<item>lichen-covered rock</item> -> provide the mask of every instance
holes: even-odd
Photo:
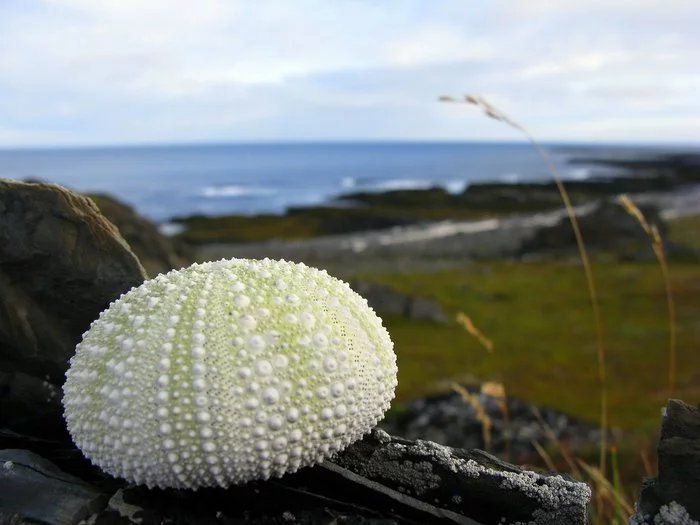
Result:
[[[315,268],[283,261],[234,259],[207,263],[163,274],[122,296],[94,322],[77,348],[64,387],[65,416],[70,434],[86,456],[108,473],[148,486],[191,488],[228,485],[281,475],[324,460],[368,432],[383,416],[394,396],[397,368],[393,345],[384,326],[365,300],[344,283]]]
[[[534,525],[564,524],[571,525],[587,523],[587,506],[591,496],[591,489],[585,484],[561,475],[529,471],[507,463],[478,449],[473,450],[457,449],[422,440],[413,441],[391,436],[380,430],[374,432],[333,459],[334,463],[404,495],[430,503],[447,512],[468,517],[482,523],[530,523]]]

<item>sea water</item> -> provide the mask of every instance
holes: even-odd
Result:
[[[379,142],[375,143],[301,143],[149,146],[88,148],[82,149],[0,150],[0,178],[31,179],[58,183],[81,192],[107,193],[132,206],[140,213],[157,222],[166,222],[173,217],[200,214],[206,215],[280,213],[291,207],[334,203],[338,196],[354,192],[428,188],[438,186],[452,192],[461,192],[471,183],[483,181],[517,182],[546,180],[551,177],[536,150],[528,143],[456,143]],[[571,158],[612,151],[609,147],[559,145],[546,147],[564,178],[582,179],[591,175],[591,168],[568,164]]]

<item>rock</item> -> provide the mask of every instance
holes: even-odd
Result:
[[[349,283],[352,289],[365,298],[373,309],[380,314],[385,314],[404,315],[407,299],[405,295],[387,286],[372,283],[354,280]]]
[[[559,475],[527,471],[499,460],[483,452],[453,449],[424,441],[412,441],[391,437],[381,430],[374,430],[331,460],[280,478],[224,488],[209,488],[196,491],[148,489],[144,487],[112,486],[109,491],[99,491],[59,471],[55,476],[55,505],[62,500],[58,495],[66,493],[73,509],[91,506],[94,512],[81,523],[88,525],[113,524],[118,523],[148,525],[164,523],[195,524],[355,524],[359,525],[448,524],[474,525],[504,523],[559,524],[575,525],[586,523],[586,511],[591,493],[587,485]],[[28,518],[35,509],[28,500],[21,500],[24,488],[8,483],[0,497],[17,503],[8,509],[20,519]],[[42,496],[36,496],[37,503],[43,503]],[[83,503],[82,507],[74,503],[76,499]],[[58,523],[47,518],[46,523]]]
[[[447,323],[447,317],[439,306],[434,302],[421,297],[409,297],[406,304],[405,315],[408,319],[431,321],[437,323]]]
[[[20,371],[12,370],[13,364],[9,363],[4,366],[5,370],[0,373],[0,428],[12,429],[14,433],[55,438],[61,436],[65,436],[65,423],[63,419],[59,385],[43,378],[34,376]]]
[[[663,245],[665,258],[674,260],[672,261],[696,262],[700,261],[700,250],[682,243],[665,240]],[[657,256],[652,247],[651,244],[647,243],[635,249],[633,248],[619,255],[620,261],[640,262],[657,261]]]
[[[413,320],[440,323],[446,323],[448,319],[438,304],[428,299],[420,297],[409,296],[397,291],[390,287],[378,284],[354,280],[349,284],[357,293],[363,296],[377,313],[382,314],[400,315]]]
[[[26,450],[6,449],[0,451],[0,522],[5,523],[14,517],[18,523],[32,522],[48,525],[72,525],[78,523],[103,507],[109,497],[77,478],[63,472],[50,462],[35,454]]]
[[[700,407],[688,405],[678,400],[669,400],[662,419],[661,433],[657,451],[658,457],[658,473],[656,477],[645,479],[639,498],[635,506],[636,515],[630,523],[639,525],[648,524],[688,524],[700,522],[700,438]]]
[[[531,442],[535,441],[542,445],[549,444],[551,440],[540,421],[544,422],[558,442],[565,443],[573,450],[580,446],[587,446],[601,442],[601,433],[599,427],[547,407],[538,407],[514,397],[498,398],[477,387],[468,387],[467,391],[473,396],[490,422],[486,438],[482,421],[472,405],[455,392],[427,396],[413,400],[403,410],[389,414],[379,425],[392,435],[399,435],[405,438],[429,440],[449,447],[469,449],[478,448],[518,462],[528,462],[538,453]]]
[[[125,239],[144,267],[150,278],[173,269],[179,269],[194,262],[194,250],[185,242],[162,235],[155,224],[137,214],[132,207],[126,205],[107,195],[100,194],[90,196],[104,216],[117,227],[121,235]]]
[[[380,430],[375,430],[363,440],[340,453],[334,463],[407,496],[431,503],[441,509],[484,523],[531,523],[535,524],[556,523],[566,524],[587,523],[586,508],[592,494],[587,484],[574,481],[565,476],[528,471],[505,462],[480,450],[456,449],[421,440],[414,441],[393,437]]]
[[[0,179],[0,322],[0,407],[0,428],[22,426],[22,432],[52,438],[55,416],[61,413],[56,410],[56,391],[63,381],[68,362],[82,334],[109,303],[145,279],[145,271],[118,231],[99,211],[91,200],[53,184],[33,184]]]
[[[609,250],[628,257],[631,252],[636,258],[640,252],[647,252],[652,256],[649,237],[637,221],[627,213],[621,205],[611,202],[601,202],[596,209],[585,215],[577,217],[580,230],[588,250]],[[524,240],[519,250],[520,256],[546,252],[569,252],[577,249],[575,236],[569,218],[565,217],[556,224],[540,228],[529,238]],[[658,207],[651,205],[640,205],[639,209],[644,215],[648,223],[656,225],[663,239],[666,239],[667,231],[666,225],[660,215]]]

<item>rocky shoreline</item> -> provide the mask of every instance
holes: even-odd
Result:
[[[262,257],[285,258],[323,267],[342,275],[365,271],[414,272],[441,270],[465,264],[469,261],[537,256],[538,250],[528,248],[528,244],[542,230],[558,227],[566,231],[570,230],[565,209],[559,208],[552,211],[472,221],[458,221],[448,220],[413,226],[396,227],[388,229],[318,237],[313,239],[292,241],[275,240],[251,243],[214,242],[195,246],[196,259],[201,261],[233,257],[258,258]],[[631,195],[632,199],[650,217],[656,217],[659,223],[684,216],[700,214],[700,183],[678,191],[666,193]],[[620,224],[641,242],[646,240],[635,233],[641,228],[619,207],[614,197],[603,201],[609,205],[604,210],[619,208],[619,212],[600,214],[602,207],[600,201],[577,205],[575,209],[579,217],[588,216],[590,222],[599,225],[601,231],[613,223]],[[560,243],[559,248],[573,248],[568,244]]]
[[[345,195],[340,200],[354,206],[339,208],[310,208],[291,210],[285,217],[231,217],[181,219],[179,223],[188,229],[176,238],[192,243],[198,260],[232,257],[270,257],[300,260],[328,268],[341,274],[370,269],[374,271],[422,271],[448,268],[475,259],[493,259],[523,256],[523,245],[544,228],[553,227],[567,219],[554,182],[524,184],[484,183],[469,185],[462,194],[452,195],[441,189],[407,190]],[[611,166],[624,171],[613,178],[600,175],[581,181],[567,181],[566,185],[578,215],[590,214],[602,203],[614,204],[618,195],[625,193],[638,205],[662,221],[700,213],[700,154],[667,154],[635,159],[576,158],[571,162]],[[256,240],[251,237],[268,235],[264,230],[257,230],[260,221],[277,220],[277,237]],[[309,226],[300,239],[279,238],[279,232],[290,232],[297,223]],[[320,219],[328,230],[347,230],[339,233],[308,235]],[[608,219],[625,222],[624,214],[616,214]],[[383,221],[366,221],[367,216],[381,216]],[[239,232],[248,232],[246,243],[239,239]],[[396,220],[391,224],[384,224],[391,217]],[[328,212],[334,218],[322,217]]]
[[[376,193],[351,193],[339,196],[336,201],[320,206],[290,208],[284,215],[242,216],[238,215],[177,217],[172,220],[182,230],[179,237],[193,244],[234,243],[305,240],[322,237],[401,228],[420,228],[433,223],[447,222],[460,224],[512,217],[524,217],[555,212],[562,206],[557,186],[552,180],[539,182],[523,182],[514,184],[503,182],[482,182],[469,184],[461,193],[451,193],[440,187],[409,190],[393,190]],[[610,200],[623,193],[639,196],[650,195],[660,199],[665,195],[680,195],[688,188],[700,186],[700,154],[688,153],[684,154],[660,154],[637,158],[590,158],[572,159],[573,163],[610,166],[615,169],[615,175],[594,173],[587,179],[566,181],[567,191],[574,206],[602,200]]]

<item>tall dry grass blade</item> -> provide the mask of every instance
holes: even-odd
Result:
[[[656,225],[654,223],[651,228],[654,241],[653,246],[655,254],[659,262],[666,288],[667,304],[669,319],[669,392],[668,396],[670,399],[675,398],[677,358],[677,335],[675,302],[673,298],[673,294],[665,252],[660,234]]]
[[[478,396],[470,393],[460,385],[456,383],[452,383],[451,388],[459,393],[463,400],[471,405],[475,411],[477,419],[482,423],[482,433],[487,451],[490,450],[492,422],[480,402]],[[457,322],[473,337],[479,341],[489,353],[493,353],[493,342],[480,331],[466,314],[459,312],[456,318]],[[499,407],[504,414],[506,424],[508,424],[507,407],[505,404],[505,390],[502,384],[494,382],[489,382],[482,384],[481,389],[482,393],[499,398]],[[509,454],[509,441],[506,441],[506,454]]]
[[[574,210],[568,194],[556,167],[548,154],[530,134],[527,130],[488,102],[483,97],[472,95],[465,95],[463,103],[474,105],[481,109],[488,117],[493,118],[505,124],[522,133],[538,152],[544,161],[552,175],[565,206],[575,236],[578,249],[584,270],[592,306],[597,339],[598,374],[601,387],[601,421],[600,468],[602,472],[606,472],[607,431],[608,425],[607,374],[605,359],[605,351],[602,319],[598,303],[597,293],[590,262]],[[461,103],[457,99],[447,96],[439,97],[440,101],[452,103]]]
[[[506,434],[505,443],[505,448],[504,453],[506,460],[510,460],[510,447],[511,443],[510,432],[510,419],[505,388],[502,383],[494,381],[486,381],[481,386],[481,393],[494,398],[498,405],[504,420],[504,430]]]
[[[612,485],[615,494],[618,494],[622,500],[627,500],[621,483],[617,448],[613,446],[610,450],[611,454]],[[624,519],[624,515],[620,505],[616,500],[615,505],[615,511],[618,516]]]
[[[595,481],[598,488],[608,500],[613,501],[618,505],[626,515],[623,519],[627,520],[634,514],[634,510],[632,506],[623,496],[620,492],[616,491],[611,483],[599,469],[588,464],[581,460],[577,460],[583,470]]]
[[[475,326],[471,320],[466,314],[459,312],[456,318],[457,322],[471,335],[479,341],[489,353],[493,353],[493,342],[487,337]]]
[[[622,195],[617,199],[628,214],[635,218],[650,238],[653,251],[661,269],[663,279],[665,284],[669,322],[669,371],[668,373],[669,388],[668,398],[675,398],[677,341],[676,316],[676,310],[666,257],[662,238],[656,224],[650,225],[641,211],[627,195]]]
[[[647,234],[651,237],[652,235],[651,229],[643,214],[630,198],[627,194],[623,194],[618,197],[618,201],[628,214],[635,218],[642,227]]]
[[[553,461],[551,457],[544,447],[540,443],[535,440],[532,440],[531,443],[550,471],[557,472],[556,466]]]
[[[541,427],[552,444],[556,445],[567,464],[572,474],[577,477],[581,478],[581,473],[574,458],[572,457],[567,448],[563,446],[553,430],[544,420],[538,408],[532,405],[531,409]]]
[[[639,449],[639,454],[644,467],[646,477],[651,477],[655,476],[654,468],[652,467],[652,463],[649,456],[650,456],[648,446]]]
[[[480,403],[478,395],[470,393],[467,389],[456,383],[452,383],[451,388],[461,396],[462,400],[470,404],[474,410],[478,421],[482,424],[482,434],[486,451],[490,453],[491,443],[491,437],[492,421],[486,413],[482,404]]]

